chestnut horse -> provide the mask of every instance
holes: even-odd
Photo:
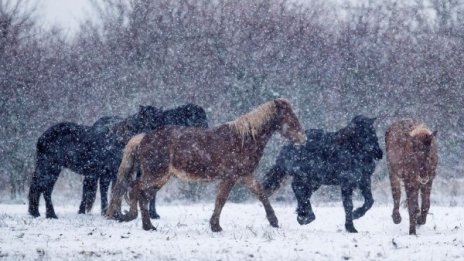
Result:
[[[235,183],[241,182],[257,196],[265,208],[267,218],[272,227],[278,227],[278,221],[267,197],[259,184],[253,175],[265,148],[266,144],[274,132],[278,132],[286,138],[299,143],[304,143],[306,139],[304,132],[288,101],[284,99],[278,99],[264,103],[254,110],[240,117],[234,121],[226,123],[211,129],[205,129],[171,126],[164,126],[143,136],[134,137],[141,142],[131,142],[126,146],[111,200],[107,215],[110,218],[128,221],[137,218],[137,202],[139,202],[142,218],[143,230],[156,230],[150,220],[147,205],[172,175],[185,180],[201,180],[205,181],[220,180],[214,211],[210,221],[210,226],[213,232],[218,232],[222,230],[219,222],[220,214],[229,194]],[[122,217],[121,210],[121,201],[132,175],[136,162],[140,162],[141,176],[131,185],[130,200],[130,211]]]
[[[437,160],[438,162],[436,139],[435,140],[436,133],[428,129],[424,124],[412,119],[405,119],[394,123],[388,128],[385,138],[388,165],[393,197],[394,205],[392,216],[393,222],[398,225],[401,221],[401,217],[399,211],[400,199],[401,195],[400,180],[404,182],[406,192],[409,215],[409,234],[416,235],[416,224],[421,225],[425,224],[427,215],[430,207],[430,196],[433,180],[436,174]],[[419,192],[421,196],[421,207],[419,211],[419,202],[418,202]]]

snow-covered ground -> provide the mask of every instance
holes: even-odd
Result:
[[[27,205],[0,204],[0,259],[17,260],[48,259],[81,260],[93,259],[116,260],[141,259],[166,260],[354,260],[464,260],[464,208],[432,206],[427,224],[418,229],[418,236],[408,236],[408,221],[406,209],[402,209],[403,221],[400,225],[394,225],[390,219],[391,205],[377,205],[359,220],[355,221],[355,225],[360,233],[356,234],[345,233],[343,224],[344,218],[343,207],[337,205],[329,206],[319,205],[315,207],[316,221],[306,226],[300,226],[296,221],[293,204],[273,204],[280,223],[280,228],[276,229],[269,226],[265,216],[263,207],[258,203],[236,204],[228,202],[223,209],[221,224],[224,230],[220,233],[211,233],[209,226],[209,218],[212,214],[213,202],[191,205],[160,204],[158,209],[162,219],[152,221],[159,231],[146,232],[142,230],[141,219],[126,223],[120,223],[106,219],[98,214],[76,215],[77,205],[55,207],[59,220],[49,220],[42,217],[34,219],[27,215]],[[45,213],[42,205],[40,213]]]

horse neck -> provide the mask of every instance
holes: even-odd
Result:
[[[114,141],[118,144],[124,146],[130,138],[131,137],[139,133],[136,128],[129,119],[127,119],[115,125],[112,129],[112,134],[114,138]]]
[[[263,150],[269,140],[277,129],[277,125],[275,124],[274,120],[271,120],[266,123],[257,131],[255,135],[249,134],[248,137],[243,137],[243,139],[242,143],[244,147],[248,146],[252,148],[257,150],[262,153]],[[247,138],[251,140],[251,142],[246,142]]]

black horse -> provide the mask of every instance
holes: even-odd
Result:
[[[383,156],[373,124],[375,120],[362,116],[356,116],[348,126],[336,132],[324,132],[323,130],[313,129],[306,131],[307,139],[306,145],[298,146],[289,143],[282,149],[277,158],[276,163],[266,175],[263,186],[269,196],[278,188],[286,175],[292,176],[293,180],[291,185],[298,203],[297,212],[297,221],[302,225],[312,222],[315,218],[310,202],[311,195],[322,185],[336,185],[341,186],[341,193],[346,216],[345,225],[346,230],[353,233],[357,232],[353,224],[353,220],[362,217],[372,206],[374,202],[371,191],[371,176],[375,169],[376,160],[380,160]],[[352,193],[355,188],[359,188],[364,198],[364,204],[353,212]]]
[[[188,104],[173,109],[164,111],[151,106],[141,106],[139,112],[123,120],[115,116],[101,118],[92,126],[85,126],[70,122],[59,123],[46,130],[38,140],[36,147],[37,151],[37,158],[35,171],[32,178],[29,194],[29,213],[35,217],[40,215],[38,209],[40,196],[43,192],[46,205],[46,218],[57,218],[52,205],[51,196],[54,185],[62,169],[67,168],[79,174],[84,175],[84,179],[82,201],[79,208],[79,213],[89,212],[95,200],[98,181],[100,181],[100,189],[103,214],[107,207],[107,194],[110,182],[116,179],[117,172],[122,156],[123,149],[127,141],[134,135],[155,129],[163,125],[170,124],[208,128],[206,113],[202,107],[192,104]]]

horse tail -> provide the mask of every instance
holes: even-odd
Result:
[[[133,136],[124,148],[123,157],[120,165],[118,171],[116,184],[112,190],[112,194],[111,199],[106,215],[110,218],[115,219],[119,219],[122,217],[121,212],[121,206],[123,197],[127,192],[133,176],[138,157],[137,156],[137,151],[141,141],[145,134],[144,133]]]
[[[279,189],[281,184],[287,175],[286,171],[280,166],[276,164],[266,173],[264,177],[263,188],[267,196],[271,196],[277,189]]]

